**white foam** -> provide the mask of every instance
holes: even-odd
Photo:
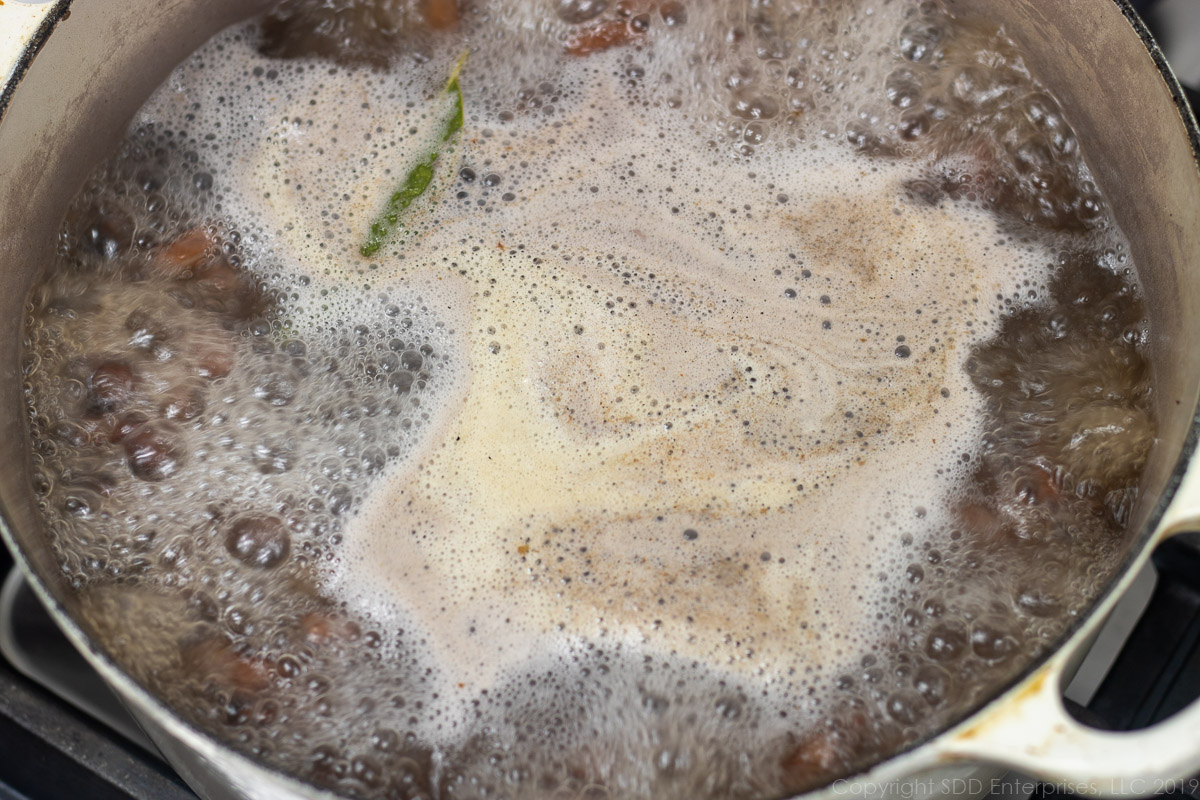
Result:
[[[1002,241],[991,215],[965,204],[922,205],[907,199],[903,184],[922,175],[922,163],[869,161],[821,138],[805,147],[762,146],[752,163],[729,160],[664,104],[644,106],[614,92],[610,73],[626,64],[620,51],[565,63],[555,77],[571,96],[555,117],[525,115],[506,122],[473,100],[515,94],[515,86],[475,88],[503,77],[467,69],[462,78],[468,121],[459,144],[439,165],[439,180],[406,219],[410,231],[370,261],[356,252],[372,217],[427,142],[441,105],[440,86],[454,57],[449,47],[404,76],[369,77],[297,61],[268,93],[233,93],[227,113],[183,121],[189,108],[280,64],[254,54],[244,35],[225,34],[223,61],[202,55],[203,69],[182,69],[143,111],[144,119],[182,127],[210,146],[226,213],[247,223],[246,248],[254,263],[313,278],[289,309],[293,323],[309,337],[348,317],[379,293],[424,304],[445,321],[447,364],[423,439],[372,488],[361,509],[347,525],[323,588],[386,628],[420,630],[444,685],[471,695],[541,657],[605,638],[648,653],[668,653],[772,685],[801,663],[835,669],[882,636],[875,611],[901,574],[901,537],[917,528],[934,530],[950,522],[949,501],[965,476],[946,469],[979,440],[980,399],[961,369],[969,350],[997,330],[978,302],[1028,280],[1041,283],[1052,258],[1038,246]],[[460,163],[479,176],[469,187],[452,179]],[[471,64],[498,58],[481,39]],[[484,192],[481,179],[494,171],[502,181]]]

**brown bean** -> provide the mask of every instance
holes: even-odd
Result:
[[[999,510],[979,503],[965,503],[956,510],[958,528],[962,532],[964,542],[968,547],[964,554],[968,560],[977,559],[983,554],[1005,553],[1007,557],[1016,557],[1019,553],[1029,557],[1033,552],[1024,551],[1020,546],[1024,538],[1022,518],[1012,514],[1012,504]],[[1019,493],[1024,489],[1027,494],[1042,486],[1039,480],[1026,487],[1015,487]],[[1021,496],[1001,495],[1003,499],[1021,500]]]
[[[797,793],[825,784],[838,775],[847,773],[857,763],[878,753],[887,752],[898,743],[895,732],[889,732],[872,726],[864,711],[844,708],[836,712],[819,728],[807,730],[798,736],[789,734],[785,755],[780,764],[789,791]]]
[[[147,423],[135,429],[123,438],[122,444],[127,457],[127,463],[133,475],[142,480],[153,482],[162,481],[172,476],[182,467],[184,460],[184,452],[181,445],[167,432]]]
[[[167,419],[182,421],[188,421],[196,418],[204,412],[206,405],[205,393],[200,387],[183,385],[172,387],[168,390],[166,397],[160,405],[160,413]]]
[[[299,622],[301,631],[306,641],[312,645],[325,646],[337,641],[355,641],[361,634],[361,630],[357,624],[352,621],[327,612],[313,612],[302,617]]]
[[[828,733],[824,731],[814,730],[794,739],[780,765],[789,791],[796,792],[803,791],[821,784],[836,771],[841,758]]]
[[[194,274],[194,279],[199,286],[214,293],[224,295],[232,292],[240,287],[241,279],[238,271],[224,261],[220,260],[205,264],[197,269]]]
[[[201,227],[190,229],[156,252],[150,264],[163,276],[182,281],[190,290],[189,294],[205,309],[231,315],[237,319],[245,319],[256,314],[260,309],[262,298],[257,286],[251,278],[231,265],[220,252],[216,241]]]
[[[223,688],[246,692],[260,692],[270,685],[270,664],[266,659],[237,653],[228,639],[223,635],[199,641],[184,647],[182,653],[184,667],[199,678],[213,681]]]
[[[1003,544],[1007,538],[1005,521],[996,510],[979,503],[965,503],[957,509],[957,515],[958,521],[969,543],[987,546],[993,546]]]
[[[262,294],[254,280],[247,274],[239,271],[222,259],[201,266],[194,273],[193,284],[200,294],[200,301],[204,308],[227,315],[237,320],[246,320],[261,313],[263,302]]]
[[[120,443],[136,430],[142,427],[149,421],[149,417],[144,413],[139,411],[133,411],[120,415],[110,432],[108,438],[111,443]]]
[[[1056,482],[1053,474],[1042,468],[1034,467],[1022,470],[1023,476],[1015,483],[1014,490],[1017,500],[1028,505],[1051,504],[1059,500],[1061,493],[1060,485]]]
[[[124,212],[112,209],[102,212],[96,210],[94,219],[85,226],[83,239],[90,249],[107,260],[112,260],[127,250],[132,243],[136,226],[132,218]]]
[[[282,521],[278,517],[254,513],[242,515],[233,520],[226,531],[225,544],[230,554],[247,565],[263,568],[271,568],[283,562],[290,554],[290,535]]]
[[[421,7],[422,18],[430,28],[441,30],[451,28],[457,25],[459,13],[456,0],[423,0]]]
[[[76,448],[81,448],[95,443],[98,425],[95,420],[82,420],[78,422],[70,419],[62,419],[52,424],[49,430],[55,439]]]
[[[686,8],[684,4],[675,0],[668,0],[660,6],[660,14],[665,23],[669,26],[677,26],[685,24],[687,20]]]
[[[161,275],[171,278],[184,278],[215,252],[215,243],[206,231],[199,226],[185,232],[168,244],[158,250],[151,259],[151,264]]]
[[[214,343],[201,350],[195,363],[195,373],[208,380],[213,380],[227,376],[232,369],[234,361],[232,343]]]
[[[639,37],[642,32],[636,29],[632,20],[608,20],[575,32],[566,40],[566,52],[571,55],[582,56],[630,43]]]
[[[171,353],[170,346],[177,333],[162,313],[143,308],[139,308],[129,313],[124,322],[125,329],[130,335],[128,342],[130,346],[154,356],[158,360],[168,360],[160,357],[165,353]]]
[[[351,0],[335,2],[327,0],[284,0],[273,4],[274,9],[260,21],[259,51],[272,57],[293,58],[325,57],[346,65],[367,63],[382,68],[404,51],[401,39],[413,27],[404,21],[411,3]]]
[[[88,390],[85,411],[88,415],[97,416],[114,412],[129,401],[133,393],[135,380],[134,372],[129,364],[123,361],[113,360],[101,363],[92,373],[88,380]]]
[[[607,6],[606,0],[557,0],[556,7],[557,16],[566,23],[577,24],[590,21],[603,13]]]

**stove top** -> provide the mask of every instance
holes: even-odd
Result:
[[[0,570],[10,574],[0,595],[0,649],[5,657],[0,659],[0,800],[197,800],[195,796],[164,762],[112,694],[57,629],[36,598],[11,567],[8,552],[0,546]]]

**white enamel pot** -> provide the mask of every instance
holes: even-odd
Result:
[[[1032,68],[1050,85],[1076,129],[1085,133],[1088,160],[1131,244],[1152,314],[1160,439],[1147,471],[1135,545],[1114,580],[1049,655],[958,724],[859,775],[811,793],[815,798],[980,794],[996,772],[975,765],[1011,768],[1085,794],[1141,797],[1170,787],[1170,781],[1200,773],[1200,702],[1148,729],[1126,733],[1100,732],[1077,723],[1065,710],[1061,690],[1101,625],[1160,542],[1181,532],[1200,530],[1200,466],[1196,454],[1200,384],[1200,178],[1197,127],[1160,53],[1123,0],[947,0],[950,7],[980,11],[1003,25]],[[123,673],[72,620],[72,603],[45,544],[24,453],[28,446],[19,358],[22,313],[29,286],[50,258],[64,208],[87,174],[119,141],[132,114],[179,60],[219,29],[254,12],[262,0],[63,0],[41,3],[6,0],[0,6],[0,342],[0,452],[7,454],[0,475],[0,532],[36,591],[73,643],[116,691],[174,768],[204,798],[316,798],[330,795],[233,752],[184,722]]]

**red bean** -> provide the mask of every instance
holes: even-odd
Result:
[[[575,32],[567,39],[566,48],[568,54],[580,56],[586,55],[629,43],[641,35],[641,31],[635,29],[632,21],[620,20],[608,20]]]
[[[197,227],[185,232],[155,253],[151,261],[152,266],[163,276],[173,278],[184,278],[215,251],[215,244],[203,228]]]
[[[222,636],[200,641],[185,647],[182,652],[184,667],[202,679],[215,681],[222,688],[251,692],[260,692],[270,685],[270,665],[265,659],[237,653],[229,640]]]

